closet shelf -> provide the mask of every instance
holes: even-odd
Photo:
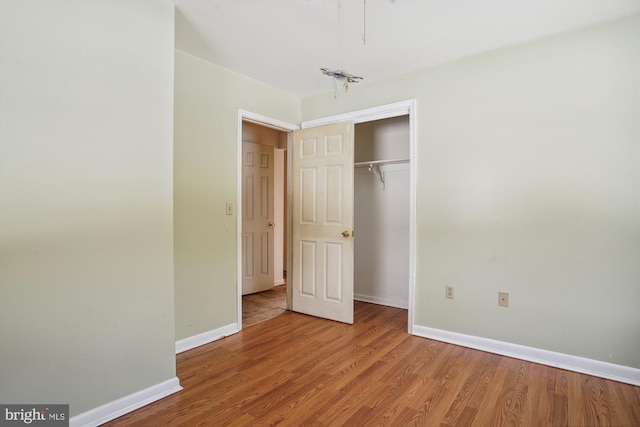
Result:
[[[404,158],[400,159],[380,160],[365,161],[363,162],[355,162],[354,165],[356,167],[369,167],[375,165],[398,164],[403,163],[407,163],[411,160],[408,158]]]
[[[393,164],[408,163],[410,159],[406,158],[406,159],[380,160],[364,162],[358,162],[354,163],[354,167],[368,167],[369,171],[375,174],[379,178],[382,185],[382,189],[384,190],[386,186],[385,181],[385,173],[380,170],[380,166],[389,164]]]

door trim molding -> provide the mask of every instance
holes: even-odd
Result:
[[[377,106],[361,110],[339,114],[322,118],[305,121],[301,124],[301,129],[345,121],[351,121],[357,124],[376,120],[396,117],[404,115],[411,115],[415,109],[416,99],[411,99],[394,103]]]
[[[415,321],[414,315],[415,309],[416,247],[416,190],[417,164],[416,124],[416,99],[402,101],[373,107],[361,110],[305,121],[301,125],[301,129],[344,121],[351,121],[355,124],[405,115],[409,116],[410,175],[409,206],[409,284],[408,311],[408,333],[413,334]]]
[[[235,210],[236,220],[236,278],[237,300],[237,319],[238,331],[242,330],[242,229],[242,144],[243,140],[242,135],[242,124],[243,120],[274,129],[290,133],[301,128],[297,125],[257,113],[242,109],[238,109],[237,129],[236,178],[236,206]]]

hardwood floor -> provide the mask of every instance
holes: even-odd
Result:
[[[243,327],[245,327],[270,319],[279,315],[286,311],[286,285],[279,285],[267,291],[246,295],[242,297],[242,317]]]
[[[506,426],[640,426],[640,388],[629,385],[408,335],[406,310],[355,302],[355,325],[347,325],[287,311],[271,319],[248,327],[240,333],[177,355],[177,373],[184,390],[106,424],[110,426],[256,426],[260,425],[309,426]]]

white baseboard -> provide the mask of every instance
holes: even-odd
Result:
[[[355,293],[354,296],[354,300],[382,305],[404,309],[408,309],[408,305],[407,301],[394,301],[389,299],[373,296]]]
[[[204,345],[222,338],[236,333],[240,331],[237,323],[233,323],[207,332],[201,333],[175,342],[176,350],[176,354]]]
[[[277,286],[284,285],[286,282],[284,278],[282,279],[276,279],[274,282],[274,286]]]
[[[69,427],[95,427],[140,408],[181,390],[178,378],[174,377],[161,383],[100,406],[70,418],[69,423]]]
[[[630,384],[640,387],[640,369],[595,360],[531,347],[469,335],[458,333],[417,325],[413,325],[413,335],[423,337],[471,348],[559,368]]]

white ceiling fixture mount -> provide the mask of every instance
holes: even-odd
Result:
[[[332,70],[325,68],[320,68],[322,73],[327,76],[332,77],[334,86],[334,99],[337,95],[337,83],[341,81],[344,91],[346,92],[348,91],[349,83],[357,83],[364,79],[362,77],[356,76],[346,72],[342,70]]]
[[[341,69],[336,69],[320,68],[322,74],[332,78],[333,88],[333,95],[334,99],[337,98],[338,87],[338,83],[341,84],[345,93],[348,91],[350,83],[357,83],[364,78],[348,73]],[[337,45],[338,63],[342,65],[341,50],[342,44],[341,40],[342,4],[342,0],[337,0],[337,10],[338,14],[337,21]],[[363,0],[363,24],[362,39],[363,45],[366,45],[366,0]]]

